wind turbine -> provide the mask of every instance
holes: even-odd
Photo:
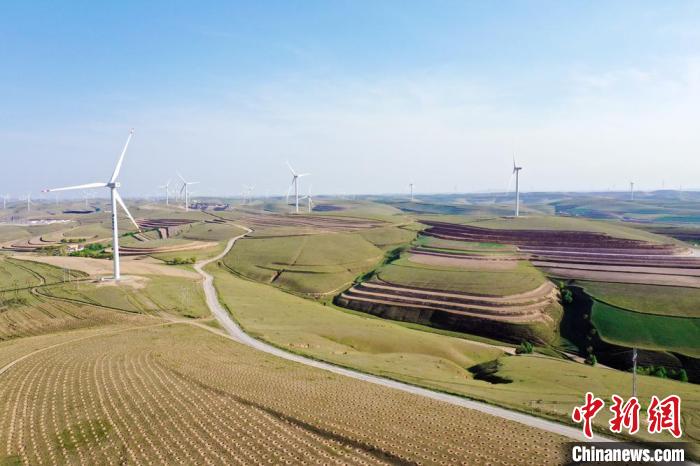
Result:
[[[414,184],[412,181],[410,184],[409,182],[410,198],[410,202],[412,203],[414,202],[414,198],[413,193]]]
[[[169,205],[169,187],[171,183],[172,180],[170,178],[165,185],[159,186],[157,187],[160,189],[164,189],[165,191],[166,206],[167,205]]]
[[[7,202],[10,197],[9,193],[3,196],[3,208],[5,211]]]
[[[110,188],[112,214],[114,271],[114,280],[117,281],[121,278],[119,255],[118,232],[117,203],[119,204],[134,225],[140,233],[141,229],[133,218],[117,190],[121,185],[117,180],[127,148],[133,135],[133,128],[129,134],[128,138],[119,158],[116,166],[111,177],[107,183],[98,182],[68,187],[49,189],[44,190],[44,192],[49,192],[81,189],[104,188]]]
[[[308,213],[310,213],[312,212],[313,202],[311,191],[311,186],[309,186],[307,195],[300,199],[302,200],[306,199],[308,202]]]
[[[26,197],[27,207],[27,212],[30,212],[31,210],[31,203],[32,205],[31,197],[31,193],[28,193]]]
[[[85,210],[88,210],[89,208],[89,191],[85,190],[83,190],[83,194],[85,205]]]
[[[287,192],[287,203],[288,205],[288,200],[291,188],[294,187],[295,205],[295,213],[299,213],[299,178],[310,175],[310,173],[303,173],[297,174],[288,161],[287,160],[287,165],[291,172],[293,176],[291,184]]]
[[[181,190],[180,188],[180,193],[182,193],[184,189],[185,201],[185,211],[188,212],[189,210],[189,186],[192,185],[200,183],[198,182],[189,182],[184,179],[181,174],[178,173],[178,177],[181,179],[183,184]]]
[[[516,180],[515,189],[515,217],[519,217],[519,201],[520,203],[519,196],[519,172],[524,167],[518,167],[515,162],[515,158],[513,155],[513,168],[512,177],[514,174]]]
[[[630,183],[630,200],[633,201],[634,201],[634,183],[632,180]]]

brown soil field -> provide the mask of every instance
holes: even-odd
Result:
[[[0,460],[25,464],[62,463],[105,464],[247,464],[261,462],[280,464],[477,464],[534,465],[561,464],[564,438],[489,415],[332,374],[268,356],[197,327],[175,324],[137,329],[61,344],[48,351],[37,352],[0,374],[0,412],[4,427],[0,432]]]
[[[16,259],[40,262],[63,268],[67,268],[84,272],[92,276],[111,276],[113,272],[113,264],[111,260],[63,256],[20,255],[11,256]],[[194,272],[177,267],[163,265],[141,260],[123,260],[121,262],[121,269],[124,274],[145,275],[159,275],[181,277],[195,279],[199,279],[199,275]]]
[[[236,221],[240,222],[249,226],[254,229],[281,227],[295,227],[308,228],[312,230],[318,230],[322,232],[349,232],[388,225],[380,221],[349,217],[339,217],[298,214],[256,213],[244,212],[246,213],[236,215]]]
[[[555,267],[543,267],[543,271],[553,276],[561,278],[609,282],[641,284],[678,286],[683,287],[700,288],[700,277],[674,275],[646,274],[623,272],[592,270],[583,270],[572,268],[565,268],[558,265]]]
[[[645,251],[649,254],[658,253],[667,254],[682,249],[674,245],[656,244],[647,243],[643,241],[617,238],[600,233],[577,231],[553,230],[516,230],[481,228],[469,225],[462,225],[443,222],[425,220],[421,222],[430,227],[423,234],[445,239],[506,244],[533,247],[540,246],[549,247],[564,247],[581,249],[596,248],[638,249]]]
[[[432,254],[412,253],[407,258],[412,262],[428,265],[441,266],[470,269],[475,270],[511,270],[517,268],[517,262],[514,260],[489,260],[486,258],[473,258],[468,256],[462,257]]]

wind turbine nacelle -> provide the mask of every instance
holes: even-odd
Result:
[[[107,183],[107,187],[114,189],[114,188],[118,188],[122,185],[118,182]]]

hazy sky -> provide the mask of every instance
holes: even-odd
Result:
[[[198,193],[239,194],[244,184],[255,184],[256,194],[285,193],[289,182],[287,159],[299,170],[314,174],[303,181],[317,193],[402,192],[412,180],[418,192],[504,190],[509,182],[512,153],[516,153],[525,190],[625,189],[632,178],[642,190],[670,187],[700,188],[700,1],[611,2],[569,1],[498,2],[377,0],[270,1],[241,2],[22,1],[4,2],[0,16],[0,192],[16,193],[78,182],[107,181],[130,126],[137,128],[121,177],[125,195],[152,194],[179,169],[188,178],[203,182]]]

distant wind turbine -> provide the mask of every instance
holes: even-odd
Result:
[[[519,196],[519,172],[524,167],[518,167],[515,162],[515,158],[513,155],[513,168],[512,177],[514,174],[515,178],[515,217],[519,217],[519,205],[520,201]]]
[[[3,209],[6,209],[7,201],[8,201],[10,197],[9,193],[3,196]]]
[[[410,202],[413,203],[414,201],[414,197],[413,192],[414,184],[412,181],[410,184],[409,182],[410,198]]]
[[[132,216],[117,190],[121,186],[117,179],[119,175],[124,157],[134,132],[132,128],[111,177],[107,183],[98,182],[68,187],[49,189],[44,190],[43,192],[51,192],[82,189],[105,188],[109,188],[111,197],[112,218],[113,240],[113,252],[114,280],[119,281],[121,277],[120,270],[118,231],[117,204],[121,207],[139,232],[142,230]]]
[[[630,200],[633,201],[634,201],[634,183],[632,180],[630,183]]]
[[[295,172],[295,171],[292,167],[288,161],[287,165],[291,172],[293,176],[291,184],[287,192],[287,203],[288,205],[288,200],[291,188],[294,187],[295,205],[295,213],[299,213],[299,178],[310,175],[310,173],[303,173],[299,174]]]
[[[157,187],[160,189],[164,189],[165,191],[165,195],[166,205],[169,205],[169,187],[171,183],[172,180],[170,178],[165,185],[159,186]]]
[[[184,189],[185,211],[189,211],[189,186],[192,185],[200,183],[197,181],[193,182],[189,182],[184,179],[181,174],[178,173],[178,177],[181,179],[183,184],[181,189],[180,190],[181,195]]]
[[[31,210],[31,203],[32,205],[31,197],[31,193],[28,193],[26,196],[27,208],[27,212],[30,212]]]
[[[311,184],[308,189],[308,191],[307,195],[300,199],[303,200],[307,200],[308,209],[308,213],[312,212],[313,205],[313,201],[311,191]]]

